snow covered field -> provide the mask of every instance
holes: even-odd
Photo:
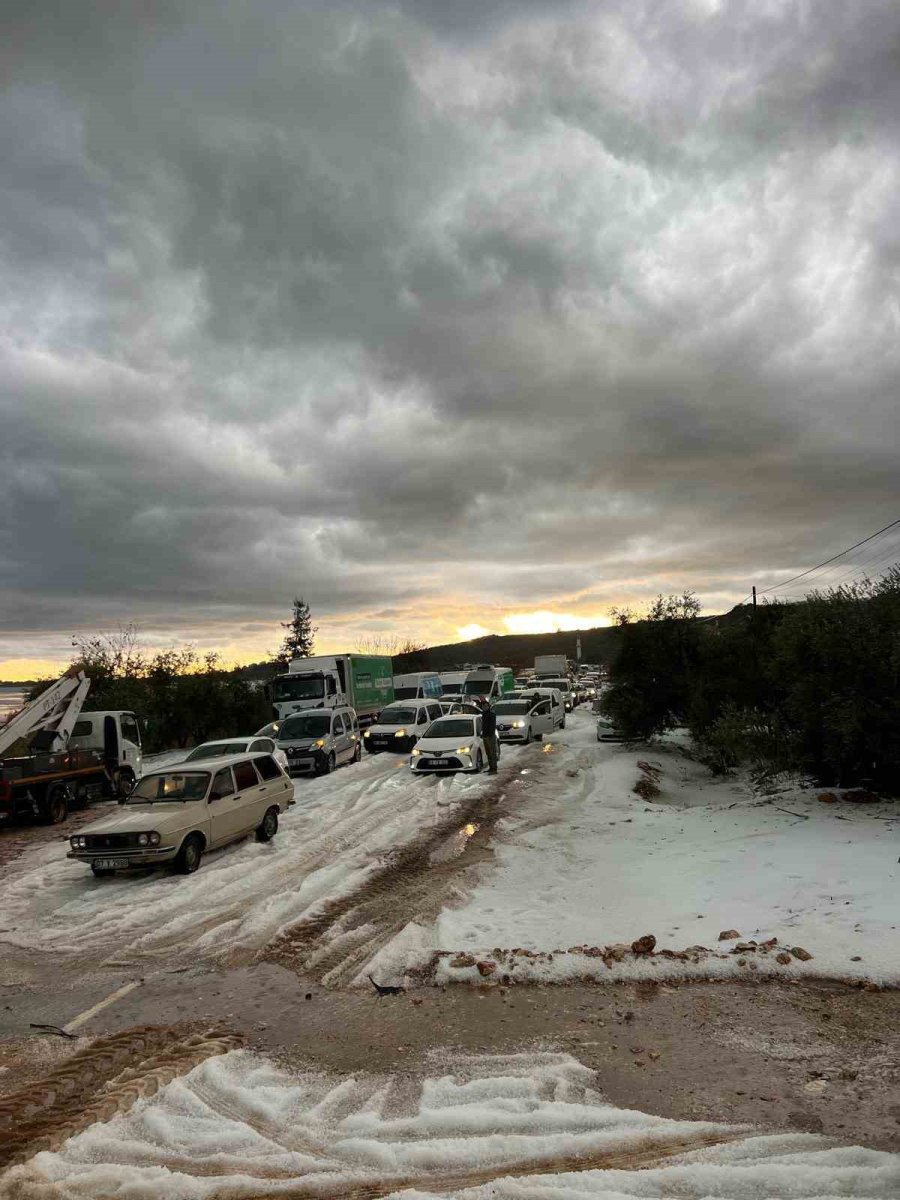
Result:
[[[45,1151],[0,1178],[5,1200],[87,1200],[114,1195],[120,1200],[250,1200],[254,1197],[469,1197],[476,1199],[580,1200],[623,1197],[746,1200],[791,1196],[797,1200],[842,1196],[884,1200],[900,1195],[900,1157],[857,1147],[835,1147],[824,1138],[807,1134],[761,1135],[745,1127],[670,1120],[610,1106],[595,1089],[593,1073],[566,1054],[544,1053],[440,1059],[431,1075],[333,1077],[322,1073],[292,1074],[247,1051],[236,1051],[204,1062],[122,1116],[91,1126],[53,1151]]]
[[[412,778],[403,758],[383,754],[319,780],[297,781],[296,799],[272,844],[243,843],[207,856],[199,873],[186,878],[155,871],[96,881],[83,865],[65,859],[65,842],[37,847],[12,863],[5,879],[0,945],[68,957],[76,962],[120,966],[184,961],[247,962],[282,931],[340,901],[345,914],[321,930],[311,962],[329,980],[327,960],[340,964],[335,981],[364,980],[364,967],[389,981],[435,961],[438,981],[482,981],[475,961],[497,961],[491,978],[513,981],[803,974],[900,984],[898,826],[894,805],[821,804],[812,790],[760,798],[739,780],[717,780],[672,745],[640,750],[597,742],[591,714],[578,711],[565,730],[541,746],[503,751],[499,777]],[[382,876],[393,855],[429,832],[446,828],[473,798],[495,794],[498,802],[470,866],[465,849],[481,818],[460,817],[456,873],[439,880],[438,857],[415,866],[408,878]],[[735,930],[743,941],[778,944],[731,954],[737,940],[717,941],[722,930]],[[656,936],[656,953],[642,958],[631,953],[630,943],[647,933]],[[632,790],[637,780],[657,780],[661,794],[646,800]],[[791,947],[807,951],[812,958],[777,960]],[[364,898],[377,873],[377,905]],[[603,948],[622,944],[614,957]]]
[[[476,958],[496,960],[495,949],[540,951],[540,957],[504,954],[497,970],[515,980],[595,977],[600,979],[739,974],[807,974],[900,983],[900,875],[897,806],[819,803],[815,789],[759,798],[738,781],[716,779],[672,748],[635,750],[597,742],[590,714],[576,711],[566,731],[555,737],[547,767],[519,810],[496,827],[494,860],[468,901],[442,912],[433,941],[439,951],[466,951]],[[632,941],[652,932],[660,949],[680,952],[699,944],[715,954],[693,954],[685,960],[632,956],[606,965],[602,958],[576,950]],[[639,760],[659,769],[660,796],[648,802],[633,792],[634,782],[647,775],[637,766]],[[735,929],[744,941],[779,939],[772,950],[728,955],[738,939],[718,943],[719,932]],[[441,979],[480,978],[475,967],[452,967],[445,957],[438,972]],[[777,953],[799,946],[814,956],[808,961],[777,962]]]
[[[200,871],[185,878],[159,870],[95,880],[83,864],[66,860],[66,843],[40,847],[20,857],[4,879],[3,910],[0,919],[0,982],[2,982],[2,944],[53,953],[86,962],[124,963],[158,957],[168,964],[181,958],[240,961],[265,945],[282,927],[316,911],[325,903],[357,889],[384,857],[419,833],[472,790],[487,786],[487,777],[460,776],[448,779],[412,778],[404,758],[385,753],[317,780],[299,780],[295,786],[296,804],[282,815],[280,830],[271,843],[263,845],[250,839],[206,856]]]

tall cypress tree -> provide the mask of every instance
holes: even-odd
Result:
[[[293,615],[290,621],[280,623],[286,631],[278,658],[279,662],[286,664],[296,657],[309,657],[312,653],[317,627],[313,626],[310,609],[307,603],[301,598],[295,598],[293,604]]]

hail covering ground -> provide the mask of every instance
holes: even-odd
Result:
[[[741,779],[716,780],[683,754],[677,738],[643,750],[597,743],[590,714],[576,711],[567,729],[539,746],[503,751],[499,777],[412,778],[402,757],[378,755],[321,780],[300,780],[276,840],[264,846],[248,841],[207,857],[200,872],[184,879],[153,872],[97,881],[55,845],[29,850],[9,867],[0,944],[8,956],[44,954],[48,962],[152,970],[197,960],[221,968],[252,960],[297,926],[338,910],[340,920],[319,925],[325,953],[347,935],[346,914],[383,915],[386,909],[356,905],[395,856],[417,843],[429,847],[429,830],[459,829],[438,854],[417,861],[426,878],[388,895],[401,918],[362,942],[347,982],[431,970],[437,980],[482,981],[476,968],[451,965],[459,950],[487,957],[504,947],[531,948],[531,955],[506,956],[503,967],[516,982],[742,974],[748,962],[715,942],[720,928],[809,950],[813,959],[784,966],[755,954],[756,972],[900,981],[895,919],[896,851],[889,808],[820,803],[810,790],[759,796]],[[900,1163],[895,1155],[833,1144],[808,1134],[758,1135],[748,1128],[666,1119],[610,1106],[597,1091],[592,1073],[567,1055],[532,1047],[527,1053],[486,1057],[436,1051],[432,1063],[394,1075],[332,1074],[281,1065],[247,1050],[221,1051],[111,1119],[107,1115],[8,1171],[0,1186],[4,1200],[84,1200],[106,1194],[143,1200],[278,1196],[452,1196],[578,1199],[589,1196],[775,1197],[892,1197],[900,1193]],[[696,962],[630,955],[610,964],[585,950],[651,932],[664,950],[702,942],[716,951]],[[458,874],[439,872],[447,854],[463,863],[474,831],[465,814],[497,803],[488,847]],[[632,791],[649,767],[661,791],[650,801]],[[439,903],[416,908],[434,884]]]
[[[835,1145],[809,1134],[758,1135],[745,1127],[671,1120],[610,1106],[595,1089],[594,1074],[568,1055],[550,1052],[495,1056],[457,1056],[450,1071],[437,1060],[423,1077],[393,1076],[336,1077],[320,1072],[288,1072],[251,1052],[235,1051],[208,1059],[148,1100],[139,1100],[128,1114],[91,1126],[55,1151],[45,1151],[0,1178],[8,1200],[92,1200],[102,1194],[126,1200],[194,1200],[288,1196],[350,1197],[451,1197],[563,1200],[610,1197],[752,1200],[790,1195],[798,1200],[818,1200],[839,1195],[888,1200],[900,1191],[900,1162],[895,1154]]]
[[[541,957],[520,956],[511,966],[516,980],[741,974],[740,960],[716,940],[720,930],[735,929],[744,938],[806,948],[813,959],[781,966],[772,954],[755,956],[756,971],[900,982],[900,942],[896,931],[897,839],[888,806],[823,805],[812,790],[760,797],[741,779],[716,780],[671,744],[643,751],[596,743],[591,715],[580,711],[543,749],[504,749],[501,768],[505,818],[494,829],[492,862],[470,871],[435,922],[411,919],[368,963],[360,959],[359,981],[369,969],[392,979],[437,957],[438,979],[473,979],[478,972],[450,967],[452,951],[488,956],[497,948],[527,948]],[[248,961],[284,929],[357,892],[393,855],[491,785],[485,777],[412,778],[402,758],[381,754],[320,781],[300,781],[277,838],[267,846],[248,841],[207,857],[200,872],[177,882],[161,872],[93,881],[82,864],[66,861],[57,846],[42,847],[20,859],[7,878],[0,944],[91,961],[102,946],[112,962],[190,959]],[[573,949],[633,940],[652,932],[662,949],[682,950],[697,943],[717,951],[698,962],[634,958],[610,965]],[[649,803],[631,790],[647,758],[658,773],[661,795]]]

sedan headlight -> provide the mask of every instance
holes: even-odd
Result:
[[[405,737],[407,735],[407,731],[402,728],[395,732],[394,736],[397,738]]]
[[[70,838],[70,844],[73,849],[85,848],[86,844],[86,840],[84,836],[77,835]]]
[[[366,730],[363,735],[364,738],[368,738],[372,735],[370,730]]]
[[[457,748],[456,753],[461,754],[471,754],[471,747],[472,746],[468,745]]]
[[[526,722],[522,719],[513,721],[512,726],[514,728],[520,729],[525,728]]]
[[[161,839],[161,835],[155,831],[143,832],[138,834],[136,839],[139,846],[159,846]]]
[[[423,753],[419,748],[414,748],[411,752],[411,757],[415,757],[419,756]]]

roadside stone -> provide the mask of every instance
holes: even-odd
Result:
[[[788,965],[792,962],[792,958],[790,954],[784,951],[775,956],[777,962],[783,965]]]
[[[606,947],[604,955],[609,957],[615,961],[623,961],[629,951],[629,947],[625,944],[618,943]]]
[[[746,942],[739,942],[735,947],[733,952],[743,952],[741,953],[756,952],[757,944],[755,941],[751,940]]]
[[[481,960],[483,961],[478,961],[476,965],[480,975],[483,977],[489,976],[495,972],[497,968],[497,963],[489,960]]]
[[[862,961],[862,957],[858,955],[856,956],[852,956],[850,961],[857,962]]]
[[[459,953],[450,963],[451,967],[458,968],[464,968],[476,965],[476,961],[473,955],[465,953]]]
[[[812,959],[813,955],[803,948],[798,946],[799,947],[792,947],[790,953],[796,958],[802,961],[808,961]]]
[[[661,1056],[661,1052],[655,1050],[651,1050],[648,1054],[649,1058],[654,1061],[658,1060]]]
[[[632,952],[637,955],[648,955],[652,953],[656,945],[656,937],[650,933],[635,940],[631,946]]]
[[[718,938],[719,941],[733,940],[741,937],[739,931],[732,929],[726,930],[719,933]]]

